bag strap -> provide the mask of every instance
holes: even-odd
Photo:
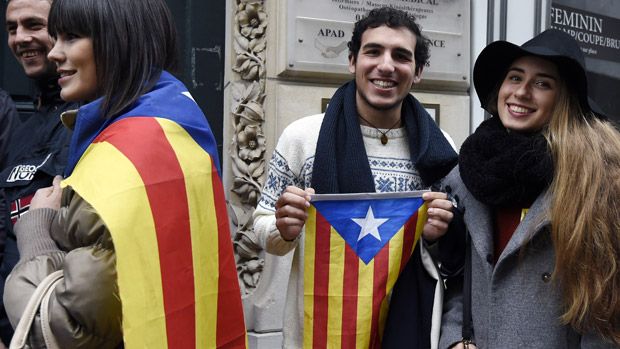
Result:
[[[53,291],[56,286],[63,278],[63,271],[59,270],[52,273],[42,280],[30,298],[21,317],[11,341],[9,349],[18,349],[25,348],[31,327],[35,317],[41,307],[41,317],[42,329],[45,342],[48,349],[55,349],[59,348],[49,326],[49,311],[48,307],[50,298]]]
[[[47,290],[42,300],[40,312],[41,316],[41,327],[45,343],[46,343],[47,349],[61,349],[57,342],[56,339],[51,330],[49,314],[49,304],[51,296],[57,285],[59,283],[63,280],[62,275],[57,278]]]
[[[472,343],[473,335],[472,313],[471,308],[471,298],[472,280],[471,239],[469,235],[469,231],[466,231],[465,242],[465,262],[464,271],[463,294],[463,314],[462,333],[463,343],[467,342]]]

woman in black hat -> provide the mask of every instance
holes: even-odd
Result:
[[[469,235],[464,287],[449,288],[446,294],[440,348],[462,348],[466,339],[472,339],[479,348],[564,348],[615,347],[620,344],[620,135],[603,113],[588,97],[584,58],[578,45],[569,35],[557,30],[547,30],[521,46],[503,41],[493,42],[482,51],[474,66],[474,84],[482,105],[493,117],[483,122],[461,147],[458,167],[445,180],[447,190],[458,200]]]

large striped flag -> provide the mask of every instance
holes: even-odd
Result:
[[[120,117],[99,132],[80,157],[71,174],[62,184],[70,186],[97,211],[111,233],[115,247],[119,292],[122,305],[122,328],[126,348],[241,348],[247,347],[242,307],[223,189],[215,160],[217,155],[201,138],[212,137],[202,114],[188,95],[177,94],[180,83],[174,80],[172,85],[167,81],[157,86],[169,97],[158,104],[159,98],[145,102],[131,114]],[[176,116],[170,113],[168,103],[178,106],[185,102],[184,111],[193,115]]]
[[[382,335],[388,308],[387,296],[391,291],[400,273],[409,259],[420,236],[426,217],[426,206],[421,198],[422,192],[405,192],[399,193],[341,194],[312,195],[305,233],[304,281],[304,348],[380,348]]]

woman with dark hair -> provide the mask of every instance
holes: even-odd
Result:
[[[176,34],[171,15],[163,0],[55,0],[50,11],[48,27],[56,42],[48,57],[57,64],[63,100],[85,103],[78,110],[62,114],[63,123],[73,129],[65,181],[57,176],[52,187],[39,190],[32,200],[31,211],[15,225],[21,259],[7,281],[4,300],[12,325],[17,326],[12,347],[53,348],[177,347],[182,348],[245,347],[245,330],[215,142],[206,119],[184,85],[167,71],[175,66]]]
[[[461,147],[459,165],[446,179],[446,187],[459,202],[470,239],[463,289],[448,289],[445,302],[440,348],[464,348],[470,338],[479,348],[611,348],[620,345],[620,170],[620,135],[588,95],[584,57],[577,43],[566,32],[547,30],[521,46],[504,41],[493,42],[482,51],[474,66],[474,84],[482,105],[493,117],[483,122]]]

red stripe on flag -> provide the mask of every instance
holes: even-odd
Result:
[[[373,298],[371,332],[371,336],[369,344],[371,348],[381,348],[381,340],[379,336],[379,319],[381,308],[381,304],[386,295],[386,288],[389,271],[389,247],[390,243],[388,242],[377,254],[374,258],[374,269],[373,292]]]
[[[330,244],[331,226],[323,216],[317,210],[316,217],[315,278],[314,297],[313,348],[323,348],[327,347],[327,333],[328,311],[329,278]]]
[[[168,346],[176,348],[195,348],[195,319],[193,265],[189,213],[184,176],[175,153],[159,123],[152,117],[133,117],[117,121],[95,139],[94,143],[105,141],[113,145],[131,161],[143,180],[153,216],[157,236],[161,271]],[[121,130],[123,137],[112,137],[117,130]],[[143,152],[149,152],[146,157]],[[176,198],[172,203],[170,198]]]
[[[404,226],[403,253],[402,251],[401,263],[399,273],[400,274],[406,265],[411,255],[413,247],[413,242],[415,241],[417,225],[418,214],[417,210],[409,219]]]
[[[227,212],[225,205],[225,198],[223,188],[214,162],[212,160],[212,172],[211,174],[218,228],[219,273],[218,290],[217,335],[216,344],[218,348],[240,348],[245,347],[245,326],[242,318],[239,318],[243,311],[240,299],[240,290],[236,287],[238,284],[235,261],[232,251],[232,245]]]
[[[343,281],[343,302],[342,331],[341,348],[356,348],[357,320],[358,288],[359,270],[359,257],[348,244],[345,244],[345,262]]]

